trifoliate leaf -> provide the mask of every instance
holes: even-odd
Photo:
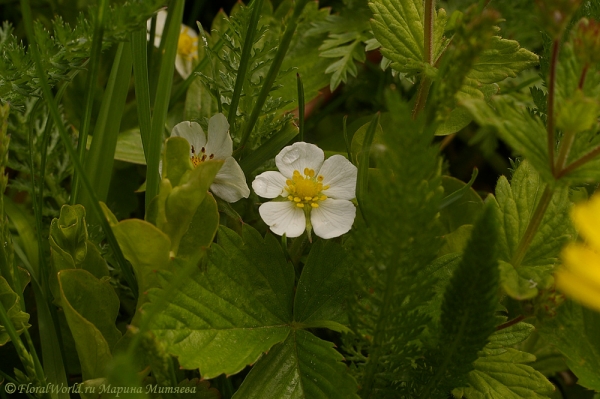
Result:
[[[196,270],[191,276],[178,283],[178,288],[167,296],[165,309],[151,321],[153,332],[165,346],[168,352],[178,357],[182,367],[190,369],[199,368],[203,378],[213,378],[223,373],[230,374],[238,372],[247,365],[253,363],[275,343],[283,341],[290,331],[289,324],[292,318],[294,271],[292,266],[286,262],[283,252],[274,236],[270,235],[263,239],[257,231],[245,224],[241,236],[222,226],[218,236],[218,245],[211,246],[210,261],[205,271]],[[161,286],[167,287],[179,278],[174,274],[164,273],[165,282]],[[150,292],[151,302],[157,302],[166,289]]]
[[[333,344],[322,340],[307,331],[298,330],[290,333],[285,341],[273,347],[269,352],[261,358],[250,372],[233,398],[254,399],[268,398],[273,399],[327,399],[332,398],[359,399],[356,393],[357,383],[348,373],[347,368],[341,361],[343,357],[333,349]]]
[[[578,384],[590,389],[600,391],[600,355],[600,317],[600,313],[590,310],[572,301],[568,301],[559,306],[557,316],[553,319],[545,320],[540,329],[542,336],[556,347],[567,359],[567,364],[578,378]]]
[[[478,358],[474,363],[474,370],[467,375],[468,387],[453,390],[454,396],[458,398],[465,397],[471,399],[519,399],[523,398],[538,399],[545,398],[554,391],[554,386],[539,372],[524,363],[529,363],[535,361],[535,356],[512,348],[512,346],[527,339],[534,327],[525,323],[520,323],[496,332],[490,337],[490,341],[480,353]]]
[[[303,269],[296,291],[294,303],[294,321],[313,326],[331,327],[333,323],[326,322],[335,322],[339,324],[338,328],[345,329],[347,318],[345,302],[349,290],[347,256],[346,251],[338,244],[332,241],[319,241],[313,246]]]

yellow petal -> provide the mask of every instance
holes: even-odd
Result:
[[[572,218],[575,225],[581,234],[590,244],[594,248],[600,251],[600,194],[596,194],[588,201],[575,206],[572,211]]]
[[[576,276],[585,281],[590,286],[595,286],[600,293],[600,254],[581,244],[569,244],[564,249],[562,253],[563,264],[566,270]]]
[[[561,270],[555,275],[556,287],[568,296],[577,301],[597,311],[600,311],[600,287],[588,285],[588,281],[573,273],[567,270]]]

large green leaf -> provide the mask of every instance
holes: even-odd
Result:
[[[165,346],[168,352],[178,357],[182,368],[199,368],[204,378],[212,378],[222,373],[231,374],[238,372],[247,365],[253,363],[274,344],[285,339],[290,330],[289,324],[292,319],[294,268],[287,263],[277,240],[270,234],[264,240],[257,231],[244,224],[242,237],[222,226],[218,236],[218,245],[213,245],[210,254],[210,262],[205,271],[197,271],[174,290],[166,292],[167,286],[178,277],[170,273],[162,273],[166,280],[162,290],[155,290],[150,293],[153,303],[167,292],[165,309],[150,322],[152,330]]]
[[[345,329],[344,325],[347,324],[345,301],[348,293],[348,280],[347,255],[345,250],[338,244],[332,241],[318,241],[312,248],[301,275],[296,292],[294,303],[294,320],[312,327],[326,327],[336,330]]]
[[[557,188],[554,193],[539,227],[521,264],[516,269],[510,264],[515,255],[520,242],[528,226],[545,187],[539,175],[528,161],[523,161],[514,174],[511,183],[504,176],[499,179],[496,189],[497,213],[501,221],[499,244],[501,264],[501,275],[502,285],[507,293],[516,299],[524,299],[536,296],[539,288],[547,288],[552,282],[550,275],[562,246],[574,233],[568,214],[570,204],[567,188]]]
[[[138,298],[137,310],[147,301],[147,296],[148,290],[159,286],[157,275],[158,271],[167,269],[169,265],[170,242],[168,237],[156,227],[148,222],[137,219],[128,219],[111,226],[115,236],[125,257],[132,265],[136,278],[140,295]]]
[[[356,394],[356,381],[348,374],[341,355],[333,349],[333,344],[322,340],[310,333],[299,329],[290,333],[285,341],[275,346],[258,361],[234,396],[233,399],[260,399],[264,398],[275,399],[318,399],[341,398],[347,399],[358,398]]]
[[[471,399],[519,399],[523,398],[538,399],[545,398],[554,391],[554,386],[539,372],[524,363],[529,363],[535,361],[535,356],[512,348],[511,347],[527,339],[534,327],[525,323],[520,323],[496,332],[490,337],[490,341],[480,353],[474,364],[474,370],[468,374],[468,387],[455,389],[452,393],[458,398],[465,397]]]
[[[545,320],[539,331],[548,342],[556,346],[567,359],[567,364],[578,378],[578,383],[587,388],[600,391],[600,355],[600,313],[591,310],[571,301],[567,301],[558,308],[558,315],[553,319]]]
[[[119,311],[119,300],[108,279],[99,280],[86,270],[68,269],[58,273],[63,308],[69,327],[74,338],[82,369],[83,380],[104,377],[105,369],[112,358],[111,349],[122,335],[114,325]]]
[[[12,322],[17,332],[20,333],[30,327],[29,320],[29,314],[22,311],[19,295],[13,291],[4,277],[0,276],[0,302],[6,311],[9,318]],[[1,347],[11,340],[4,325],[0,325],[0,345]]]

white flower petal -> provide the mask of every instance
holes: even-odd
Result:
[[[206,136],[201,126],[195,122],[185,121],[178,124],[173,128],[171,133],[171,137],[182,137],[186,139],[194,149],[196,155],[200,154],[201,148],[206,146]],[[190,156],[192,151],[190,147]]]
[[[330,188],[322,192],[327,196],[335,199],[350,200],[355,198],[355,194],[357,178],[357,168],[349,161],[341,155],[333,155],[324,162],[317,175],[323,175],[323,186],[330,186]]]
[[[320,169],[324,159],[324,152],[317,146],[309,143],[301,142],[297,142],[290,146],[283,148],[280,153],[276,156],[275,161],[279,170],[285,177],[290,178],[292,177],[294,170],[297,170],[302,174],[305,168],[313,169],[315,172]]]
[[[275,198],[279,196],[282,196],[286,193],[284,189],[286,185],[286,178],[281,173],[274,171],[267,171],[257,176],[253,182],[252,181],[252,186],[257,195],[264,198]]]
[[[329,198],[319,203],[319,207],[311,209],[311,224],[316,235],[322,238],[327,239],[337,237],[349,231],[353,224],[356,213],[356,209],[352,202],[345,200],[338,200]]]
[[[233,157],[228,157],[216,176],[210,189],[215,195],[224,200],[231,203],[235,202],[242,198],[248,198],[250,191],[246,182],[245,176],[241,168]]]
[[[270,226],[271,231],[276,234],[281,236],[285,233],[287,237],[298,237],[303,233],[306,227],[306,220],[303,209],[299,208],[292,202],[288,201],[276,202],[272,201],[261,205],[259,208],[259,213],[266,224]]]
[[[232,140],[229,134],[229,124],[226,118],[221,112],[212,116],[209,120],[208,129],[207,154],[214,154],[216,159],[224,159],[231,156],[233,151],[233,145]]]
[[[185,79],[191,75],[193,68],[193,64],[192,59],[181,55],[177,53],[175,60],[175,68],[182,78]]]
[[[162,9],[157,12],[156,19],[155,31],[154,44],[155,47],[159,47],[167,16],[167,11],[164,9]],[[147,40],[150,40],[149,35],[151,28],[151,23],[152,19],[151,18],[147,20],[147,32],[148,30]]]

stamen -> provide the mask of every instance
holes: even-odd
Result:
[[[191,149],[192,154],[195,154],[195,149],[193,145],[192,144]]]
[[[214,158],[214,154],[210,154],[209,159],[213,160],[212,159]]]
[[[299,197],[295,197],[294,200],[294,201],[298,203],[302,201],[301,200]]]
[[[303,208],[304,206],[304,204],[302,203],[297,203],[296,206],[300,208]]]
[[[313,208],[317,208],[320,206],[316,203],[311,203],[311,207]]]
[[[205,153],[206,151],[205,147],[202,147],[201,150],[202,153]]]

